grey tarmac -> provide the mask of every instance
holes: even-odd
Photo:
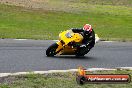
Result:
[[[56,41],[48,40],[23,40],[5,39],[0,39],[0,73],[20,72],[35,71],[39,71],[56,70],[60,70],[75,69],[79,66],[83,66],[86,68],[93,68],[91,67],[100,68],[106,68],[125,67],[132,67],[132,42],[102,42],[96,43],[95,47],[84,57],[80,57],[78,58],[73,55],[74,56],[63,56],[47,57],[45,54],[45,52],[48,46],[55,42]]]

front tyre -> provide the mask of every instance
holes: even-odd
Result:
[[[49,57],[54,57],[52,56],[56,55],[56,49],[58,48],[58,44],[56,43],[55,43],[48,47],[47,51],[46,49],[46,55]]]

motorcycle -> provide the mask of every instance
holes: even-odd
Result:
[[[75,44],[81,44],[83,39],[83,36],[79,33],[75,33],[71,31],[73,30],[68,30],[61,32],[59,35],[59,40],[55,43],[49,46],[47,50],[46,51],[46,55],[49,57],[51,57],[55,55],[76,55],[76,52],[78,48],[77,47],[73,47],[73,44],[77,43]]]

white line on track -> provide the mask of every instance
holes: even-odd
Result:
[[[0,77],[12,76],[17,75],[32,74],[30,73],[39,74],[51,73],[55,73],[62,72],[60,73],[69,72],[75,72],[79,70],[77,69],[71,69],[67,70],[55,70],[43,71],[39,71],[27,72],[23,72],[9,73],[0,73]],[[116,68],[87,68],[86,71],[95,71],[108,70],[112,70],[123,69],[132,70],[132,67],[118,67]]]
[[[52,40],[56,42],[60,40]]]
[[[101,41],[103,42],[110,43],[111,42],[115,42],[113,41]]]
[[[103,41],[98,40],[94,41],[97,43],[100,42],[107,42],[105,43],[115,42],[113,41]],[[52,40],[56,42],[60,40]]]
[[[101,42],[110,43],[115,41],[101,41],[98,39],[94,42],[99,43],[97,42]],[[12,40],[24,41],[29,39],[14,39]],[[58,40],[51,40],[55,42],[60,41]]]
[[[12,39],[15,40],[29,40],[27,39]]]

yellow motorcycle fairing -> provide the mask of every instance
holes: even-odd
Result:
[[[56,50],[56,52],[60,52],[57,54],[64,54],[67,55],[65,54],[71,55],[75,53],[76,48],[71,47],[73,46],[69,46],[67,45],[71,42],[80,43],[82,43],[83,37],[81,34],[72,32],[72,30],[66,30],[68,31],[64,31],[59,34],[59,38],[60,38],[58,42],[57,41],[58,47]]]

